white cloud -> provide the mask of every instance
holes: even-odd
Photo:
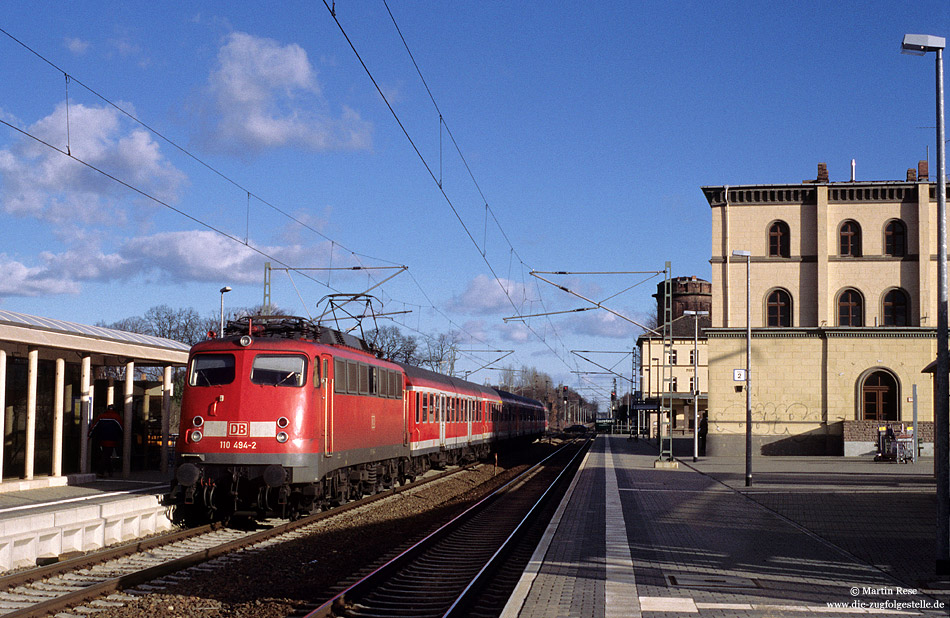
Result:
[[[461,313],[477,315],[489,315],[504,312],[513,313],[514,309],[512,302],[518,307],[523,306],[529,298],[524,285],[505,279],[496,280],[484,275],[479,275],[470,281],[465,291],[459,296],[454,296],[448,304],[448,310]]]
[[[522,344],[532,340],[534,336],[530,330],[525,324],[518,322],[509,322],[495,328],[503,340],[513,343]]]
[[[201,109],[208,133],[206,139],[217,148],[244,153],[289,146],[320,150],[369,148],[371,141],[371,124],[362,120],[358,112],[346,107],[335,117],[329,112],[314,70],[304,49],[295,44],[282,45],[276,41],[240,32],[233,32],[218,52],[218,66],[210,75],[207,90],[209,104]]]
[[[24,138],[6,150],[0,150],[0,199],[7,213],[65,224],[100,222],[114,225],[124,223],[128,214],[125,208],[131,199],[142,199],[125,187],[63,154],[35,141]],[[66,105],[61,102],[53,113],[30,126],[28,132],[57,148],[68,150],[75,157],[164,201],[175,202],[187,178],[165,159],[150,134],[139,128],[125,129],[120,112],[111,107],[93,107],[77,104],[69,106],[69,130],[67,138]],[[132,106],[121,104],[128,110]]]
[[[66,47],[73,55],[82,55],[87,52],[91,45],[88,41],[84,41],[78,38],[72,37],[68,37],[63,41]]]
[[[0,280],[0,297],[31,297],[61,294],[77,294],[80,286],[72,279],[60,273],[56,273],[45,267],[30,267],[9,257],[5,254],[0,254],[0,270],[5,274]]]
[[[605,310],[599,309],[585,312],[565,323],[570,331],[580,335],[600,337],[625,339],[630,340],[642,331],[639,327]],[[631,316],[631,318],[640,321],[639,316]],[[623,315],[623,310],[617,312]]]
[[[150,277],[183,283],[226,280],[230,282],[258,284],[263,276],[262,264],[267,258],[255,251],[212,231],[165,232],[128,239],[113,253],[106,254],[94,246],[94,242],[82,240],[73,247],[61,253],[41,252],[38,257],[42,266],[28,266],[0,253],[0,270],[6,274],[0,282],[0,296],[34,296],[62,293],[79,294],[81,283],[128,280],[138,277]],[[261,251],[282,262],[297,266],[313,263],[315,256],[322,255],[322,248],[292,245],[280,247],[260,247]]]
[[[133,271],[142,273],[153,272],[172,280],[189,281],[218,281],[223,279],[238,283],[259,283],[262,278],[262,263],[267,260],[262,254],[212,231],[195,231],[165,232],[130,239],[120,248],[120,254],[134,266]],[[261,251],[282,262],[295,266],[312,263],[316,252],[313,248],[295,245],[279,247],[258,247]]]

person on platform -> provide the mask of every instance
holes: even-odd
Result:
[[[699,455],[705,456],[706,452],[706,443],[708,431],[708,413],[704,412],[701,418],[698,430],[698,445]]]
[[[113,457],[118,457],[119,447],[123,438],[123,423],[122,418],[113,405],[109,405],[105,411],[98,417],[90,430],[90,437],[93,441],[96,457],[95,465],[97,476],[113,476]]]

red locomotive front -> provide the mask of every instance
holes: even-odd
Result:
[[[243,346],[235,339],[205,342],[195,347],[189,364],[188,383],[182,402],[182,424],[178,447],[180,453],[224,454],[235,453],[265,456],[269,454],[310,453],[318,450],[319,444],[315,442],[317,416],[308,412],[320,397],[319,359],[315,359],[312,346],[307,343],[249,339],[249,346]],[[234,459],[226,457],[206,457],[205,461],[220,463]]]

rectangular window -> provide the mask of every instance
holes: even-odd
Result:
[[[299,387],[304,385],[306,371],[306,357],[299,355],[257,355],[254,360],[251,371],[250,380],[253,384],[275,386]]]
[[[193,357],[189,379],[189,386],[211,386],[228,384],[232,383],[235,377],[235,357],[231,354],[201,354]]]
[[[358,363],[355,361],[350,361],[346,361],[347,369],[347,392],[353,394],[357,394],[359,386],[359,378]]]
[[[374,366],[369,366],[369,393],[378,396],[379,392],[379,377],[378,379],[379,368]]]
[[[359,381],[359,394],[366,395],[370,393],[369,388],[369,366],[361,363],[358,365]]]
[[[416,392],[415,403],[415,423],[418,424],[420,423],[420,419],[421,411],[420,407],[421,401],[420,393]]]
[[[345,359],[337,358],[334,361],[334,393],[344,393],[347,391],[346,368],[346,363]]]
[[[320,370],[320,360],[318,356],[313,359],[313,384],[314,388],[318,388],[322,385]]]
[[[388,398],[392,396],[391,385],[391,376],[389,371],[384,369],[380,369],[381,387],[381,396]]]

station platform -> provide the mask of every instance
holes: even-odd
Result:
[[[5,481],[0,484],[0,573],[22,567],[35,566],[38,561],[49,560],[76,552],[85,552],[172,529],[173,525],[166,516],[166,508],[161,505],[161,496],[168,491],[170,476],[153,471],[134,472],[129,478],[98,478],[93,474],[38,478],[27,481]]]
[[[839,457],[754,457],[751,487],[745,487],[745,457],[680,458],[678,469],[654,469],[657,453],[655,443],[628,440],[626,436],[598,435],[502,616],[533,618],[553,616],[592,617],[729,616],[742,617],[891,615],[947,616],[950,599],[950,582],[935,575],[936,501],[932,459],[905,465]]]

